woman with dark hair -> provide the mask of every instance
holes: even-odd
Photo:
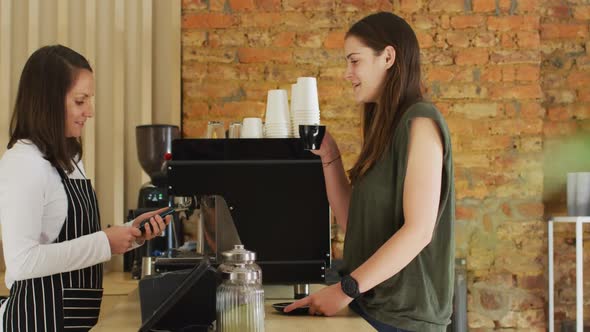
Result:
[[[95,193],[84,171],[80,138],[84,124],[93,114],[94,79],[91,67],[83,56],[64,46],[45,46],[33,53],[27,61],[21,74],[10,131],[8,149],[0,161],[0,217],[4,254],[6,264],[5,281],[11,295],[0,306],[0,331],[62,331],[67,330],[86,331],[97,323],[102,296],[102,263],[110,259],[112,254],[121,254],[160,234],[170,219],[164,220],[157,214],[160,210],[144,214],[124,226],[114,226],[101,231],[98,207]],[[147,226],[144,237],[137,227],[141,221],[149,218],[154,232]]]
[[[357,162],[349,172],[350,184],[345,174],[338,147],[330,135],[326,135],[317,153],[322,159],[329,202],[337,221],[346,231],[344,250],[344,276],[340,283],[325,288],[289,306],[286,311],[308,304],[310,314],[332,315],[347,305],[357,312],[379,331],[445,331],[451,317],[454,274],[454,184],[450,134],[443,117],[434,105],[424,100],[420,88],[420,51],[415,33],[403,19],[391,13],[382,12],[368,16],[354,24],[346,34],[344,47],[347,66],[345,78],[351,82],[355,99],[364,106],[362,121],[363,141],[361,152]]]

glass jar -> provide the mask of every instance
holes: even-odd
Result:
[[[256,253],[244,249],[244,245],[235,245],[234,249],[222,253],[222,258],[223,262],[218,268],[222,278],[222,283],[217,287],[216,298],[217,328],[217,332],[264,332],[264,292],[262,286],[262,275],[260,267],[255,263]]]

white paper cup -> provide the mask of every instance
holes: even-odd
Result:
[[[317,86],[317,81],[315,77],[299,77],[297,80],[297,92],[295,102],[295,110],[319,111],[318,91]]]
[[[265,123],[269,124],[276,123],[290,123],[290,118],[288,100],[288,95],[286,90],[269,90],[267,94],[266,114]]]
[[[241,138],[263,138],[263,133],[262,118],[244,118],[242,122],[241,134]]]

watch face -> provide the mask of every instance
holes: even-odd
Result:
[[[358,297],[359,294],[357,282],[351,276],[347,276],[343,278],[342,278],[341,282],[342,288],[344,293],[350,297],[354,298]]]

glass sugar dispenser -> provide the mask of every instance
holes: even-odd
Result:
[[[235,245],[233,249],[222,253],[222,263],[218,268],[218,272],[221,273],[222,283],[218,286],[216,294],[216,305],[217,327],[218,332],[264,332],[264,291],[262,287],[262,273],[260,267],[255,263],[256,257],[255,252],[246,250],[243,245]]]

